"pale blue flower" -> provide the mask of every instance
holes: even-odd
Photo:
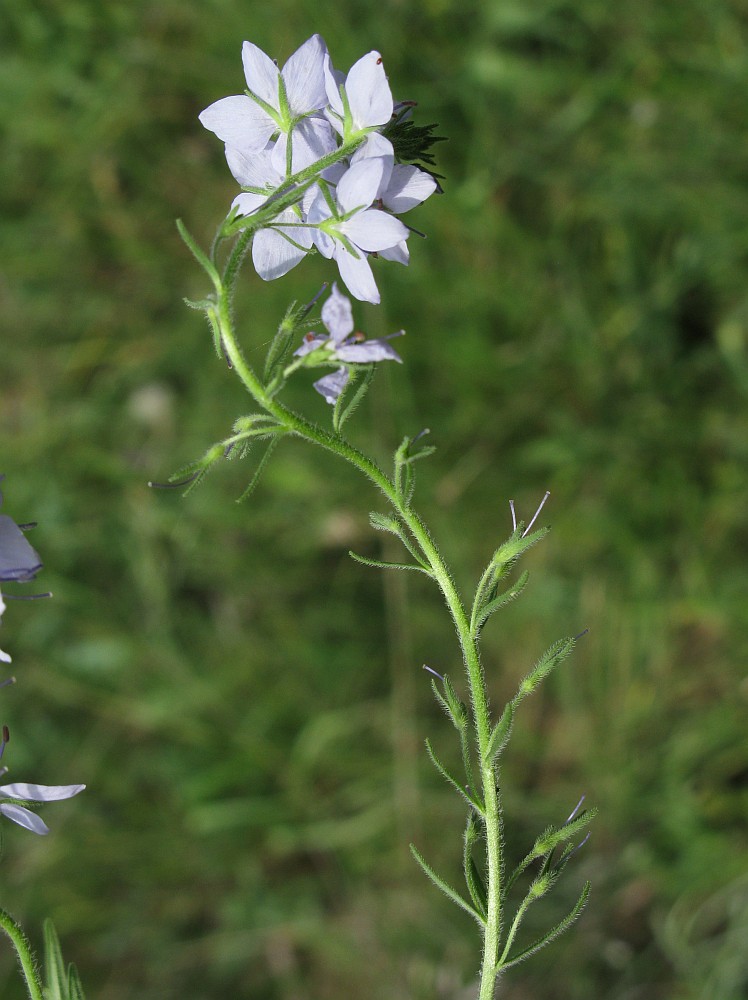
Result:
[[[332,291],[321,310],[321,317],[329,335],[308,333],[294,356],[304,356],[319,348],[327,348],[326,361],[338,361],[355,364],[364,364],[387,360],[402,361],[388,342],[391,338],[402,335],[404,331],[400,331],[387,338],[366,340],[361,334],[354,333],[354,325],[350,300],[338,291],[337,284],[333,284]],[[329,403],[334,404],[347,383],[349,376],[348,368],[344,365],[336,371],[316,381],[313,386]]]
[[[54,786],[23,783],[8,784],[0,787],[0,796],[25,801],[42,802],[57,801],[73,797],[86,788],[84,784]],[[25,807],[14,802],[8,802],[2,801],[0,805],[0,813],[22,827],[38,834],[45,834],[49,832],[48,827],[38,815]]]

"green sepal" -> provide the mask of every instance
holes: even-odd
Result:
[[[495,970],[496,974],[520,963],[539,951],[571,927],[581,914],[588,900],[591,888],[591,883],[587,881],[577,901],[571,911],[563,919],[544,935],[512,958],[498,965]]]
[[[471,632],[476,638],[488,618],[498,609],[517,598],[523,591],[529,579],[529,571],[525,570],[511,588],[485,601],[480,607],[474,606],[471,622]]]
[[[484,816],[484,808],[473,796],[470,791],[457,780],[442,763],[436,754],[429,740],[425,739],[425,744],[429,758],[438,772],[454,789],[465,801],[471,809],[476,811],[479,815]]]
[[[588,825],[595,817],[599,811],[595,808],[583,811],[577,816],[560,827],[549,827],[537,838],[531,855],[536,858],[551,854],[559,845],[569,840]]]
[[[485,763],[493,765],[503,751],[509,739],[514,718],[514,702],[511,701],[506,704],[499,720],[491,734],[485,755]]]
[[[186,477],[195,477],[186,485],[185,496],[197,486],[211,466],[225,456],[225,447],[223,443],[219,442],[209,448],[202,457],[182,467],[170,476],[168,481],[175,483]]]
[[[566,637],[554,643],[541,657],[537,662],[530,673],[523,679],[514,698],[515,705],[532,693],[551,671],[570,655],[576,644],[576,639],[572,637]]]
[[[480,926],[485,926],[485,921],[481,914],[455,890],[436,874],[417,849],[412,843],[409,848],[415,859],[432,883],[459,907],[465,911],[477,921]]]
[[[297,309],[294,301],[288,308],[268,348],[264,367],[263,380],[267,387],[277,376],[278,369],[282,366],[293,341],[294,335],[306,313],[305,308]],[[273,388],[277,393],[280,384]],[[283,380],[278,380],[281,384]]]
[[[485,881],[478,869],[472,853],[473,846],[480,838],[480,830],[479,825],[474,815],[469,813],[463,838],[463,866],[466,883],[476,909],[482,916],[485,921],[487,917],[487,891]]]
[[[349,367],[349,377],[346,385],[335,402],[333,413],[333,427],[336,433],[340,434],[343,425],[355,411],[365,396],[370,386],[374,376],[375,368],[373,364]],[[356,386],[355,392],[351,395],[351,390]]]
[[[521,521],[509,538],[498,547],[491,561],[492,564],[498,567],[503,565],[512,564],[549,533],[550,528],[545,526],[525,535],[523,534],[524,526]]]
[[[45,979],[44,996],[45,1000],[85,1000],[84,994],[79,975],[75,966],[70,964],[66,971],[62,955],[60,943],[55,927],[51,920],[47,919],[44,923],[44,955]]]
[[[359,563],[375,568],[387,569],[410,570],[414,570],[423,573],[433,579],[433,574],[430,570],[421,565],[402,563],[384,561],[359,555],[349,549],[349,556]]]

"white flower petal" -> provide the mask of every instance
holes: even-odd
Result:
[[[380,296],[368,261],[365,256],[356,259],[341,246],[336,249],[335,257],[342,280],[353,296],[358,299],[376,304],[380,303]]]
[[[393,99],[379,52],[373,51],[359,59],[350,70],[346,79],[345,87],[354,123],[358,129],[386,124],[391,117],[393,110]]]
[[[383,203],[390,211],[400,214],[409,210],[421,203],[436,190],[436,180],[429,174],[413,166],[395,164],[385,191],[381,195]]]
[[[0,794],[19,799],[35,801],[56,801],[66,799],[74,796],[86,788],[85,784],[67,785],[46,785],[26,783],[14,783],[8,785],[0,786]]]
[[[326,120],[319,118],[305,118],[291,132],[292,156],[291,172],[295,173],[305,168],[336,148],[336,144],[331,126]],[[288,139],[287,134],[281,134],[276,142],[272,157],[274,168],[286,176],[286,154]]]
[[[279,110],[279,84],[280,72],[277,66],[269,56],[252,43],[245,41],[242,48],[242,59],[245,77],[249,90],[255,94],[276,110]]]
[[[282,74],[291,111],[295,116],[322,109],[327,103],[324,71],[327,49],[324,41],[319,34],[314,34],[290,57],[284,66]]]
[[[388,213],[375,209],[370,209],[357,213],[339,226],[340,231],[344,234],[358,247],[367,252],[376,252],[396,246],[408,237],[409,232],[406,226]]]
[[[352,164],[362,159],[378,156],[388,158],[394,163],[394,149],[391,142],[378,132],[370,132],[362,144],[357,148],[351,159]]]
[[[12,662],[11,656],[0,649],[0,662],[8,663]]]
[[[333,68],[332,63],[328,54],[324,61],[323,69],[324,75],[327,99],[331,108],[335,114],[330,118],[337,131],[342,132],[342,128],[339,120],[343,118],[344,113],[344,109],[340,93],[340,85],[345,83],[345,75]]]
[[[380,157],[366,158],[354,164],[348,169],[339,182],[336,191],[338,203],[344,214],[358,208],[367,208],[377,196],[377,192],[387,166],[386,161]]]
[[[333,373],[327,375],[313,383],[314,388],[323,396],[329,404],[334,405],[337,399],[347,383],[349,376],[349,372],[345,367],[341,367],[340,369]]]
[[[311,237],[307,229],[288,229],[292,243],[280,232],[274,229],[262,229],[255,235],[252,246],[253,263],[258,274],[262,279],[268,281],[273,280],[287,273],[305,257],[306,251],[294,243],[311,245]]]
[[[378,252],[379,256],[384,259],[400,263],[407,266],[409,262],[409,250],[406,241],[403,241],[396,246]]]
[[[336,283],[333,283],[332,292],[323,305],[321,312],[322,321],[334,340],[338,344],[354,331],[354,324],[350,300],[339,291]]]
[[[209,106],[198,116],[201,123],[205,128],[213,132],[225,143],[247,152],[256,152],[264,149],[276,126],[270,117],[254,102],[248,96],[238,95],[224,98]]]
[[[329,338],[325,336],[308,333],[305,336],[300,347],[294,352],[294,356],[304,356],[329,342]]]
[[[255,187],[264,189],[268,187],[276,188],[283,178],[274,168],[272,162],[271,150],[267,149],[252,154],[248,154],[227,144],[225,151],[227,162],[232,174],[239,184],[245,187]]]
[[[268,196],[264,194],[246,193],[242,193],[234,199],[231,206],[239,215],[244,216],[250,215],[266,202]]]
[[[402,359],[385,339],[374,339],[355,344],[346,345],[338,349],[335,355],[345,362],[360,363],[376,362],[384,360],[393,360],[402,363]]]
[[[4,815],[8,818],[22,827],[41,835],[47,834],[49,829],[42,819],[37,815],[24,807],[9,803],[0,803],[0,814]]]

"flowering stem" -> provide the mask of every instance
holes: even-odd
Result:
[[[495,771],[489,752],[491,725],[489,704],[477,643],[465,607],[445,562],[419,515],[415,512],[391,479],[370,459],[339,435],[329,432],[286,407],[270,396],[244,357],[236,340],[231,313],[231,288],[239,262],[234,260],[235,250],[227,265],[230,281],[224,283],[219,294],[217,317],[224,348],[234,370],[254,399],[288,431],[320,446],[346,460],[362,472],[387,498],[412,533],[428,563],[452,616],[461,647],[468,680],[481,778],[487,853],[487,901],[479,1000],[492,1000],[496,981],[501,927],[501,853],[500,804]]]
[[[0,926],[10,939],[17,953],[22,972],[25,979],[30,1000],[43,1000],[43,992],[31,946],[26,936],[21,928],[7,911],[0,909]]]

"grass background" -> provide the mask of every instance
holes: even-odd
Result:
[[[47,564],[39,584],[56,592],[50,603],[10,606],[2,633],[20,683],[2,693],[12,779],[88,783],[84,797],[44,810],[54,833],[42,841],[4,824],[2,901],[39,941],[42,917],[52,916],[91,996],[102,1000],[235,997],[267,1000],[471,998],[478,961],[472,926],[426,884],[406,851],[411,839],[455,881],[462,812],[425,760],[424,736],[449,758],[453,733],[431,698],[421,662],[460,676],[457,650],[438,596],[423,580],[386,579],[349,561],[347,549],[378,552],[365,518],[375,501],[366,485],[321,453],[284,443],[250,503],[235,505],[253,465],[229,463],[186,499],[146,488],[204,451],[248,406],[237,382],[214,357],[205,326],[180,300],[203,295],[206,283],[176,236],[178,215],[205,244],[236,191],[218,142],[196,122],[203,106],[242,87],[240,44],[247,37],[283,61],[314,30],[323,34],[339,67],[378,47],[397,97],[418,100],[420,121],[438,121],[450,141],[437,150],[446,193],[412,216],[429,240],[415,244],[410,268],[379,267],[383,306],[356,314],[370,336],[405,327],[404,364],[381,372],[351,435],[384,462],[401,435],[429,426],[438,452],[420,471],[419,503],[466,593],[507,528],[510,496],[525,517],[548,487],[553,534],[531,557],[531,589],[486,630],[485,662],[496,706],[554,638],[591,627],[575,657],[522,712],[504,769],[509,856],[519,858],[540,829],[566,816],[582,791],[601,809],[591,840],[534,920],[546,924],[569,908],[585,877],[594,881],[591,902],[576,930],[506,979],[502,998],[737,1000],[746,993],[748,752],[746,743],[748,364],[748,10],[741,0],[611,5],[600,0],[392,0],[236,2],[26,0],[0,9],[0,316],[0,420],[6,513],[40,523],[32,538]],[[269,286],[247,269],[237,307],[243,345],[256,361],[290,299],[311,298],[330,268],[314,260]],[[289,390],[290,403],[323,420],[330,416],[302,375]],[[22,996],[7,946],[0,957],[0,994],[9,1000]]]

